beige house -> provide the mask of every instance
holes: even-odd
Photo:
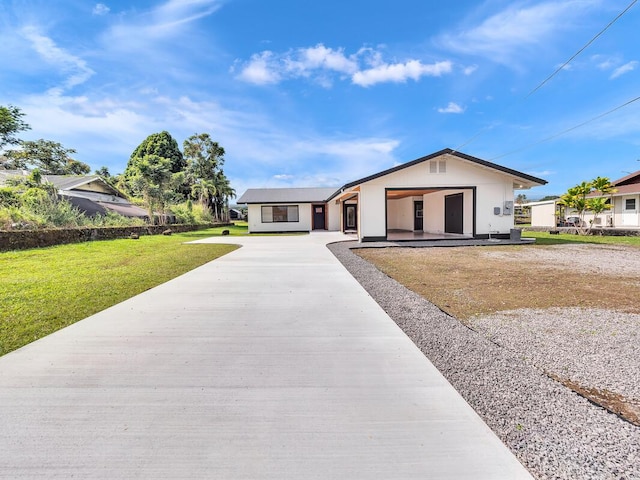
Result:
[[[356,233],[361,241],[396,240],[430,238],[471,238],[508,237],[514,225],[513,205],[515,188],[520,190],[546,184],[545,180],[449,149],[445,149],[333,189],[249,189],[237,202],[248,204],[249,232],[284,231],[308,231],[317,229],[338,230]],[[309,196],[300,201],[300,190],[308,190]]]

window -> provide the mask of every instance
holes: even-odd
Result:
[[[626,211],[635,210],[636,208],[636,199],[634,198],[629,198],[625,199],[625,209]]]
[[[429,163],[429,173],[433,174],[442,173],[446,173],[446,160],[430,160]]]
[[[291,222],[298,222],[299,218],[298,205],[285,205],[283,206],[261,206],[262,223]]]

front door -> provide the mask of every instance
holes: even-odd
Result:
[[[313,230],[325,230],[325,205],[313,205]]]
[[[450,233],[463,234],[463,193],[454,194],[445,196],[445,233]]]
[[[423,224],[423,201],[414,201],[414,231],[424,231]]]
[[[344,204],[344,231],[353,230],[357,230],[357,204]]]

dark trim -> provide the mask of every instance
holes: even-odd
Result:
[[[475,187],[472,187],[472,234],[475,239],[476,234],[477,212],[477,202],[476,204],[477,196],[477,187],[473,186]]]
[[[444,149],[434,153],[377,173],[346,184],[330,197],[326,200],[329,201],[344,190],[352,187],[413,166],[433,159],[448,154],[476,164],[480,165],[530,181],[544,185],[548,183],[547,181],[506,167],[459,152],[449,148]]]
[[[499,233],[497,234],[492,234],[489,238],[489,234],[482,234],[474,235],[473,238],[475,239],[479,239],[486,240],[490,238],[494,239],[511,239],[510,234]]]
[[[361,238],[361,242],[376,242],[387,241],[387,237],[385,236],[371,236],[367,237],[363,237]]]

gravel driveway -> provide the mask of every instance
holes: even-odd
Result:
[[[353,243],[337,243],[329,246],[335,255],[483,418],[535,477],[541,479],[640,479],[640,428],[594,404],[549,376],[570,378],[582,385],[617,392],[632,402],[640,400],[640,316],[604,310],[582,309],[515,310],[475,319],[470,329],[387,276],[349,250]],[[533,255],[560,268],[581,268],[590,274],[614,267],[627,274],[640,274],[640,261],[637,254],[629,257],[626,247],[606,247],[596,254],[586,245],[563,246],[570,248],[527,249],[525,255]],[[494,255],[488,247],[486,255]]]

